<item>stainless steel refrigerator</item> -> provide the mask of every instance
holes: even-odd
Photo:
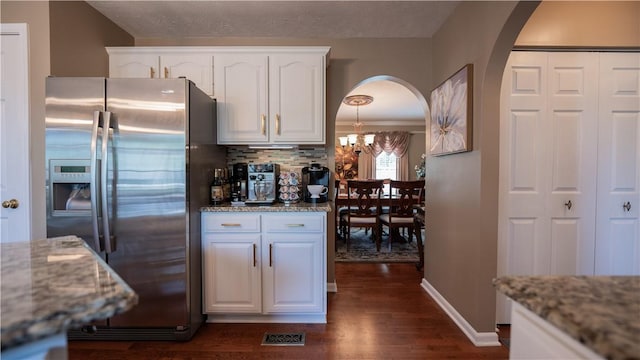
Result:
[[[84,239],[129,285],[139,295],[139,303],[133,309],[80,331],[70,331],[69,339],[156,340],[189,340],[202,322],[201,299],[201,252],[199,207],[208,204],[212,168],[225,166],[225,149],[216,145],[215,102],[186,79],[139,79],[61,78],[50,77],[46,83],[46,149],[47,237],[75,234]]]

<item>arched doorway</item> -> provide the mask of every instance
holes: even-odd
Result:
[[[371,103],[358,109],[343,102],[338,108],[335,119],[335,175],[337,180],[370,178],[379,176],[359,172],[359,162],[372,160],[371,156],[363,153],[357,154],[351,146],[341,146],[338,139],[354,132],[354,122],[359,121],[362,125],[362,133],[369,134],[383,132],[396,132],[400,131],[409,133],[408,159],[407,163],[411,181],[415,179],[414,165],[419,164],[422,160],[422,154],[426,153],[427,145],[426,131],[430,112],[426,99],[420,91],[410,83],[397,77],[386,75],[376,75],[363,80],[354,86],[348,93],[344,94],[344,98],[354,95],[366,95],[373,98]],[[360,253],[356,251],[346,255],[348,261],[357,261],[361,256],[369,261],[376,261],[375,244],[370,252]],[[386,249],[380,255],[380,259],[396,256],[401,259],[413,256],[418,257],[417,249],[401,253],[396,249],[397,253],[386,253]],[[341,252],[345,250],[341,248],[338,239],[336,261],[346,261]]]
[[[409,164],[419,163],[421,154],[425,153],[427,147],[426,126],[428,124],[429,112],[428,104],[423,94],[410,83],[397,77],[386,75],[377,75],[361,81],[344,96],[359,95],[367,95],[373,98],[371,104],[356,109],[343,103],[338,109],[335,119],[336,164],[335,169],[337,176],[343,179],[358,178],[358,157],[347,147],[341,146],[338,139],[354,132],[354,123],[358,121],[363,124],[362,133],[371,133],[385,131],[408,131],[411,135],[409,154]]]

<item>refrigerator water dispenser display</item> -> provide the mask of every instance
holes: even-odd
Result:
[[[49,173],[51,188],[50,204],[52,216],[91,216],[90,173],[90,160],[78,159],[69,160],[55,159],[50,160]]]

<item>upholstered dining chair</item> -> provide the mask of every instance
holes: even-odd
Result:
[[[395,194],[396,199],[384,199],[383,204],[388,201],[389,213],[384,213],[379,216],[381,226],[387,226],[389,230],[389,250],[391,250],[391,245],[394,234],[398,234],[401,228],[407,229],[408,233],[408,241],[410,242],[414,233],[414,205],[419,204],[423,196],[425,180],[405,181],[392,181],[390,183],[390,190],[391,194]]]
[[[380,199],[382,192],[383,184],[383,180],[347,180],[347,187],[348,194],[347,229],[346,239],[348,252],[350,248],[349,242],[350,242],[351,229],[355,227],[360,228],[371,229],[376,245],[377,252],[380,250],[381,242],[381,229],[380,222],[381,206]]]

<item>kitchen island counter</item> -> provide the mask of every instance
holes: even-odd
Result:
[[[138,296],[83,240],[75,236],[60,237],[24,242],[0,243],[1,257],[1,311],[2,315],[1,334],[2,358],[9,358],[18,351],[32,351],[34,344],[56,336],[62,343],[56,345],[66,347],[66,330],[73,328],[78,328],[96,320],[101,320],[123,312],[137,304]]]
[[[493,280],[496,289],[536,315],[603,358],[610,359],[640,359],[640,284],[640,277],[636,276],[506,276]],[[512,325],[512,336],[514,331],[515,321]]]
[[[229,203],[217,206],[210,206],[201,208],[201,212],[332,212],[330,202],[320,203],[310,203],[302,202],[290,204],[279,203],[277,202],[272,205],[265,206],[247,205],[234,206]]]

